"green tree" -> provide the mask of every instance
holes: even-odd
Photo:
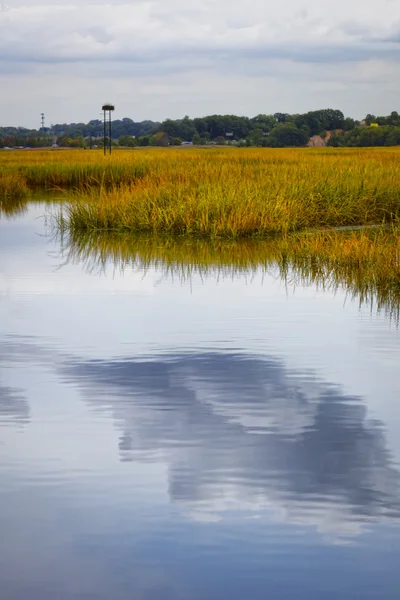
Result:
[[[283,123],[272,129],[269,138],[269,145],[276,147],[298,147],[305,146],[308,141],[308,134],[304,131],[300,129],[293,123]]]
[[[208,125],[206,119],[202,118],[196,118],[192,121],[195,127],[198,134],[202,135],[209,131],[208,130]]]
[[[249,139],[252,145],[259,146],[261,146],[264,138],[264,132],[262,128],[258,127],[254,129],[253,129],[249,135]]]
[[[167,134],[169,138],[178,137],[180,137],[180,125],[178,121],[170,120],[172,119],[168,119],[162,123],[160,127],[161,127],[161,130]]]
[[[374,122],[376,122],[376,116],[372,114],[367,114],[365,118],[365,122],[368,126],[369,125]]]
[[[356,127],[357,125],[356,121],[353,119],[348,117],[344,120],[343,129],[346,131],[350,131]]]
[[[276,118],[272,115],[260,114],[250,120],[251,126],[254,130],[254,128],[261,128],[265,132],[270,132],[272,128],[276,125]]]
[[[400,118],[399,114],[395,111],[393,111],[388,118],[388,124],[394,126],[400,126]]]
[[[290,115],[286,113],[280,113],[278,112],[273,115],[277,123],[286,123],[290,121]]]
[[[197,133],[193,136],[192,141],[192,143],[195,145],[200,145],[204,142],[203,141],[199,134]]]
[[[118,138],[118,142],[119,146],[128,147],[133,147],[137,145],[136,139],[132,136],[128,135],[123,135]]]
[[[150,145],[150,137],[148,136],[142,136],[138,138],[138,145],[146,147]]]
[[[395,126],[391,127],[385,140],[385,145],[388,146],[395,146],[400,145],[400,126]]]
[[[197,133],[195,126],[192,120],[187,116],[185,116],[179,123],[179,131],[178,136],[185,141],[187,141],[192,140],[193,136]]]
[[[150,144],[154,146],[159,146],[164,147],[168,146],[169,141],[168,140],[168,136],[165,132],[161,131],[159,131],[152,136],[150,140]]]

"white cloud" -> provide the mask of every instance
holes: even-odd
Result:
[[[393,37],[396,32],[396,16],[400,24],[400,7],[396,6],[389,25],[381,5],[368,7],[356,1],[340,15],[337,2],[330,1],[323,4],[307,0],[301,4],[292,0],[270,6],[256,0],[244,4],[237,2],[207,2],[195,8],[189,8],[179,0],[171,0],[166,3],[144,1],[128,4],[44,4],[37,6],[26,5],[7,8],[1,12],[1,49],[8,52],[10,58],[31,61],[118,60],[133,62],[150,62],[176,56],[183,52],[208,56],[212,52],[268,58],[267,56],[301,58],[317,62],[330,59],[331,54],[341,60],[361,56],[397,53],[396,43],[383,41]]]

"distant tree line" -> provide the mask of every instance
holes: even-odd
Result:
[[[392,112],[389,116],[383,117],[377,117],[374,115],[368,114],[363,122],[363,126],[358,125],[348,130],[340,130],[333,132],[328,141],[327,144],[334,147],[393,146],[400,145],[400,115],[396,112]]]
[[[233,115],[214,115],[191,119],[187,116],[178,120],[167,119],[161,123],[150,121],[135,122],[131,119],[113,120],[112,125],[113,144],[124,147],[180,145],[185,142],[198,145],[211,144],[233,144],[241,146],[280,147],[305,147],[313,136],[320,136],[324,143],[333,146],[367,146],[400,145],[400,117],[397,112],[382,117],[368,114],[363,121],[346,118],[340,110],[324,109],[300,114],[276,113],[272,115],[260,114],[252,118]],[[31,130],[20,127],[0,127],[0,147],[45,147],[54,144],[67,147],[101,147],[103,143],[103,122],[97,118],[86,123],[57,124],[51,127],[38,130]]]

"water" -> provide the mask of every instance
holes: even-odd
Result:
[[[44,218],[45,206],[39,203],[0,223],[0,596],[6,600],[167,599],[364,598],[399,598],[400,527],[400,374],[400,334],[394,323],[340,291],[324,291],[313,286],[286,286],[273,270],[198,273],[195,268],[189,276],[149,264],[121,270],[110,262],[101,270],[61,252],[61,241],[50,237]]]

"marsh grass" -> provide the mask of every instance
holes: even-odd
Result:
[[[7,199],[20,198],[28,194],[29,190],[26,180],[24,176],[18,173],[9,173],[0,171],[0,199]]]
[[[379,151],[370,149],[339,153],[335,152],[306,150],[234,149],[209,151],[169,149],[144,153],[130,153],[149,166],[133,183],[121,181],[107,185],[84,185],[66,195],[72,204],[63,214],[63,227],[79,230],[148,232],[178,235],[233,238],[278,235],[314,228],[391,223],[400,216],[400,151],[396,149]]]
[[[247,149],[225,148],[209,149],[152,149],[117,151],[110,158],[95,150],[39,151],[2,153],[0,167],[0,197],[20,196],[28,190],[57,190],[68,204],[60,215],[59,228],[80,231],[113,231],[230,239],[284,235],[309,229],[367,225],[398,222],[400,214],[400,148],[358,149]]]
[[[146,174],[150,168],[151,160],[133,159],[132,153],[119,153],[114,161],[114,157],[103,157],[99,151],[81,151],[77,150],[57,151],[29,151],[5,153],[1,155],[0,172],[0,181],[3,176],[18,176],[24,179],[28,191],[35,191],[40,190],[49,191],[75,189],[84,191],[89,189],[117,187],[122,184],[131,185]]]
[[[187,282],[197,275],[204,279],[209,276],[234,278],[245,274],[250,278],[258,272],[269,273],[281,278],[288,287],[315,285],[320,288],[332,290],[344,289],[352,298],[357,298],[361,305],[367,303],[378,311],[383,310],[398,323],[400,300],[400,228],[393,227],[388,231],[383,229],[351,232],[325,232],[284,236],[270,241],[252,240],[229,241],[219,239],[209,240],[192,238],[122,234],[92,231],[84,233],[73,230],[61,233],[63,254],[65,261],[83,264],[91,271],[101,272],[109,265],[122,270],[131,269],[143,271],[155,267],[166,277],[174,277]]]

